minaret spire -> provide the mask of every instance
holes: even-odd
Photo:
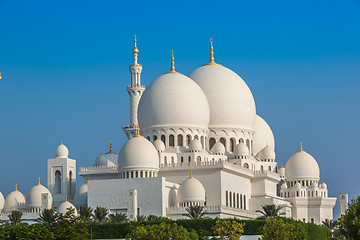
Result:
[[[211,43],[210,48],[210,60],[208,64],[209,65],[216,65],[216,64],[214,60],[214,56],[213,45],[213,41],[211,37],[210,39],[210,45]]]
[[[136,44],[137,40],[136,37],[136,33],[134,36],[134,47],[132,51],[132,52],[134,56],[134,64],[137,64],[137,56],[139,52],[139,51]]]
[[[113,151],[112,145],[112,141],[110,141],[110,145],[109,152],[105,153],[108,154],[115,154]]]
[[[172,49],[171,54],[172,54],[171,61],[171,69],[170,73],[177,73],[175,70],[174,56],[174,52]]]

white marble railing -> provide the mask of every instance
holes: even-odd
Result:
[[[96,166],[94,167],[80,167],[79,173],[80,172],[111,172],[119,170],[117,166]]]
[[[221,206],[219,205],[210,205],[208,206],[204,206],[204,210],[220,210],[221,208]],[[167,211],[185,211],[187,207],[167,207]]]

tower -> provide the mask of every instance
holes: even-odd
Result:
[[[340,215],[344,215],[345,214],[347,209],[348,209],[348,194],[346,193],[342,194],[339,194],[339,199],[340,211]]]
[[[62,143],[56,148],[55,159],[48,159],[48,165],[47,169],[48,173],[48,188],[51,193],[53,197],[53,206],[56,208],[60,203],[64,202],[66,197],[70,200],[68,201],[73,201],[75,196],[76,188],[76,160],[68,158],[69,152],[66,146]]]
[[[135,36],[134,43],[134,47],[132,51],[132,52],[134,56],[134,63],[129,65],[129,69],[131,74],[131,85],[127,85],[127,91],[130,97],[130,125],[125,126],[124,125],[123,130],[126,134],[129,140],[130,139],[136,135],[137,128],[138,124],[137,112],[140,99],[145,89],[145,88],[141,83],[141,79],[142,65],[137,62],[138,59],[137,59],[139,51],[137,48],[136,44],[137,40],[136,39],[136,34]]]

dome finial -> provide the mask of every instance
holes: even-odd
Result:
[[[40,182],[40,176],[38,179],[38,184],[36,185],[41,185]]]
[[[136,35],[135,33],[134,38],[134,47],[132,51],[132,52],[135,56],[136,53],[136,56],[139,52],[139,49],[138,51],[136,43],[137,42]]]
[[[63,141],[61,139],[61,144],[59,145],[63,145]]]
[[[170,73],[176,73],[174,63],[174,52],[172,49],[171,52],[172,56],[171,61],[171,69]]]
[[[140,133],[140,129],[138,124],[136,127],[136,137],[141,137]]]
[[[303,149],[302,142],[300,142],[300,148],[299,152],[303,152]]]
[[[108,154],[116,154],[113,152],[112,145],[112,141],[110,141],[110,147],[109,152],[105,153]]]
[[[15,184],[15,191],[18,191],[17,184]]]
[[[67,195],[65,195],[65,202],[68,202],[67,197]]]
[[[210,51],[210,60],[208,64],[209,65],[216,65],[215,61],[214,60],[213,44],[213,42],[212,37],[211,39],[210,37],[210,44],[211,42]]]
[[[2,79],[1,75],[1,71],[0,74],[0,81]]]
[[[188,178],[193,178],[192,174],[192,170],[190,170],[190,177]]]

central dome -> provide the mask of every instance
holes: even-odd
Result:
[[[142,96],[139,105],[138,113],[139,123],[142,130],[151,127],[184,126],[202,128],[208,128],[210,117],[210,111],[207,99],[204,93],[196,83],[186,76],[178,73],[168,73],[161,76],[151,83]]]
[[[208,100],[210,108],[210,121],[209,128],[229,128],[238,129],[253,130],[255,126],[256,109],[253,95],[248,87],[241,77],[231,70],[220,65],[205,65],[193,71],[189,76],[192,79],[199,85],[204,92]]]

